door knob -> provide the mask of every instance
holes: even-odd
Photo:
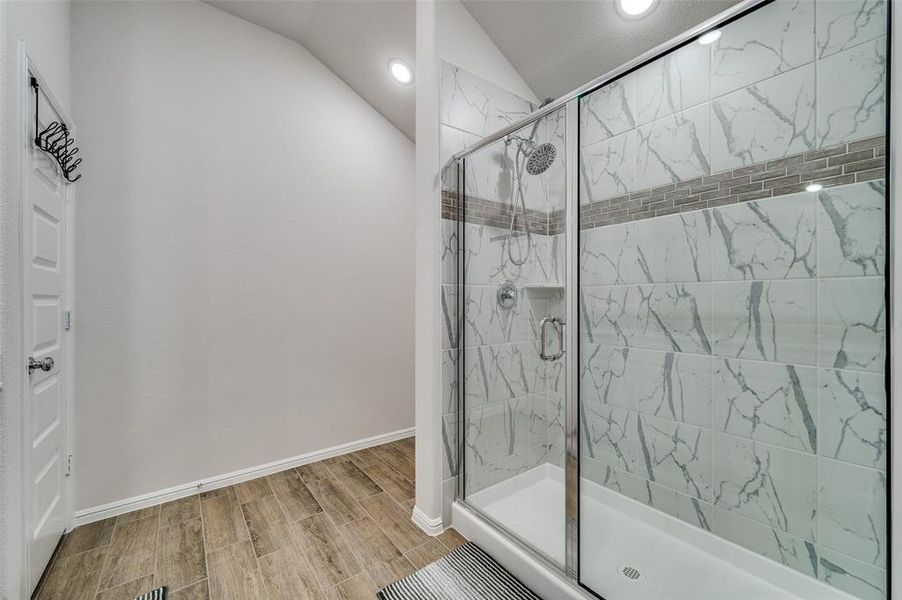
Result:
[[[39,361],[32,357],[29,357],[28,362],[28,373],[31,374],[36,370],[39,369],[45,372],[48,372],[52,370],[54,365],[54,361],[52,357],[47,357]]]

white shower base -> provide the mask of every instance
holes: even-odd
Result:
[[[661,598],[672,599],[716,599],[853,598],[847,594],[777,563],[589,481],[583,480],[581,487],[582,550],[581,555],[583,582],[608,600]],[[474,494],[468,498],[470,504],[502,525],[554,562],[563,565],[565,553],[564,508],[564,474],[561,468],[546,464]],[[534,570],[540,566],[517,547],[478,522],[475,516],[461,507],[454,511],[454,525],[477,543],[483,542],[490,553],[529,585],[538,585]],[[626,564],[640,570],[641,579],[634,581],[621,576],[617,570]],[[566,595],[577,598],[582,594],[572,589]]]

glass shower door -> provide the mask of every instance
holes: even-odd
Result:
[[[566,318],[565,293],[565,115],[561,109],[462,159],[462,194],[459,219],[461,313],[460,352],[462,495],[470,506],[561,568],[565,561],[564,424],[565,366],[564,335]]]
[[[717,35],[704,36],[580,98],[579,199],[579,411],[580,443],[579,582],[606,598],[684,597],[703,598],[886,598],[887,569],[887,439],[885,290],[886,238],[886,6],[883,2],[776,0],[726,24]]]

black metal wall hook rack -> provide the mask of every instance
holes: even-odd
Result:
[[[40,88],[36,78],[32,76],[31,83],[35,97],[35,135],[34,142],[37,148],[49,154],[58,164],[66,181],[74,182],[81,178],[81,174],[73,176],[74,172],[82,162],[82,158],[75,156],[79,151],[67,125],[61,121],[54,121],[42,130],[39,130],[39,102]]]

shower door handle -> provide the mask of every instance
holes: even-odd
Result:
[[[546,361],[555,361],[561,358],[564,354],[564,329],[565,321],[553,315],[542,319],[540,326],[540,357]],[[546,354],[546,325],[550,323],[556,327],[558,333],[559,345],[559,351],[554,354]]]

